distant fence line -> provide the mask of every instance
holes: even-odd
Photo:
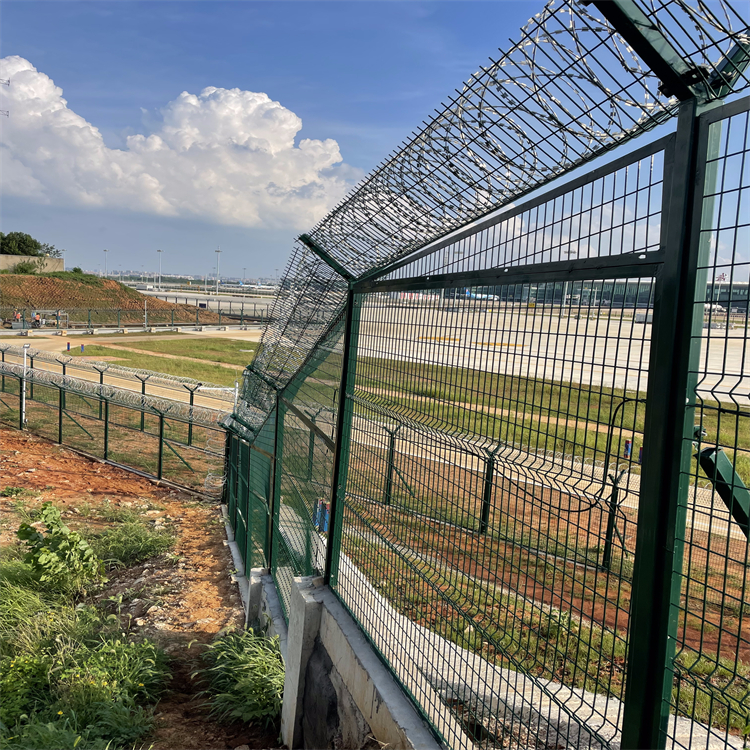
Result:
[[[225,430],[219,423],[226,413],[164,398],[160,398],[43,370],[32,369],[9,363],[0,363],[0,424],[28,431],[101,459],[159,480],[163,479],[190,490],[214,496],[220,494],[223,486]]]
[[[249,303],[235,303],[231,310],[220,309],[215,311],[205,307],[186,305],[169,310],[141,308],[132,309],[114,308],[57,308],[52,304],[20,308],[0,306],[0,318],[13,328],[24,330],[40,327],[46,329],[91,329],[105,327],[140,327],[239,324],[269,322],[269,307],[263,304]],[[35,326],[34,316],[39,311],[43,321],[41,326]],[[15,321],[16,313],[20,314],[20,319]],[[147,304],[149,298],[143,297]]]
[[[235,394],[234,389],[183,377],[141,369],[129,368],[114,363],[89,361],[76,357],[28,348],[27,353],[27,366],[32,369],[41,363],[59,370],[63,377],[67,375],[80,378],[85,382],[93,375],[101,386],[109,385],[121,388],[137,384],[138,391],[144,396],[157,391],[160,396],[192,405],[197,404],[221,411],[231,410]],[[13,363],[18,364],[23,362],[23,347],[7,344],[0,344],[0,363]]]

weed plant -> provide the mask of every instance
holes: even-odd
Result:
[[[105,537],[107,532],[92,539],[92,544],[62,524],[58,510],[46,502],[41,510],[46,529],[44,533],[23,522],[18,532],[30,548],[23,561],[16,555],[4,555],[0,563],[0,750],[64,749],[93,750],[133,747],[150,731],[153,722],[151,705],[156,702],[165,688],[168,673],[165,654],[149,640],[134,641],[121,629],[117,617],[81,600],[81,587],[70,582],[90,579],[104,567],[94,548],[95,541]],[[134,531],[108,538],[107,548],[126,560],[164,548],[167,533],[152,531],[143,524],[133,545]],[[157,542],[149,547],[148,537],[156,537]]]
[[[128,567],[155,556],[169,551],[174,544],[175,538],[172,532],[168,530],[153,529],[141,522],[134,522],[130,521],[108,529],[100,533],[88,535],[88,539],[98,558],[104,561],[106,568],[111,569],[117,567]]]
[[[60,511],[49,502],[42,503],[40,518],[45,527],[44,533],[25,521],[21,524],[17,533],[18,538],[26,543],[28,551],[24,558],[41,583],[51,584],[68,591],[80,591],[88,581],[96,579],[101,572],[102,566],[88,542],[78,533],[69,529],[62,521]]]
[[[280,715],[284,683],[284,666],[280,651],[278,637],[268,638],[253,631],[236,631],[223,636],[209,646],[203,657],[207,667],[192,674],[206,682],[209,687],[201,694],[209,698],[211,715],[218,720],[227,722],[238,719],[244,722],[263,721],[267,727],[274,723]]]

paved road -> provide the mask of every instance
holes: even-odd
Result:
[[[520,307],[471,307],[441,308],[437,306],[410,307],[403,305],[383,305],[382,300],[374,300],[362,310],[359,345],[365,356],[419,363],[457,366],[498,373],[599,387],[621,388],[646,391],[651,332],[651,323],[636,323],[634,318],[608,317],[559,317]],[[710,393],[720,401],[738,401],[746,405],[750,394],[750,355],[746,329],[738,327],[733,329],[703,329],[699,392],[707,397]]]

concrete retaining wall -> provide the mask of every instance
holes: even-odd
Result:
[[[64,259],[58,258],[29,256],[9,255],[0,254],[0,270],[9,270],[19,263],[24,262],[36,262],[43,261],[40,272],[55,272],[64,271]]]
[[[290,748],[373,748],[437,750],[440,746],[392,676],[386,669],[353,620],[321,578],[295,578],[287,628],[271,576],[265,569],[251,570],[248,579],[247,611],[248,623],[265,628],[267,634],[280,636],[286,671],[281,727],[282,741]]]

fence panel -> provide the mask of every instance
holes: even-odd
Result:
[[[279,489],[274,515],[275,528],[272,571],[286,615],[288,611],[293,576],[322,575],[325,569],[326,539],[329,535],[331,485],[338,385],[341,379],[343,320],[339,318],[324,335],[314,353],[303,365],[297,375],[279,394],[281,414],[279,440],[276,447],[277,452]]]
[[[90,384],[68,377],[53,385],[40,379],[37,372],[29,368],[25,386],[25,429],[88,454],[132,468],[158,479],[163,478],[190,489],[211,495],[220,491],[223,484],[225,431],[218,423],[213,427],[205,424],[207,413],[201,409],[200,420],[194,423],[178,417],[166,417],[153,411],[155,405],[146,399],[138,409],[115,401],[120,395],[126,403],[132,394],[106,389],[106,395],[92,395]],[[1,366],[3,371],[0,386],[0,423],[16,428],[21,428],[22,369],[12,366]],[[160,405],[169,409],[169,403],[162,401]]]
[[[463,91],[299,241],[233,418],[237,435],[269,414],[275,427],[271,474],[271,568],[287,614],[293,575],[321,571],[439,738],[449,747],[745,747],[750,729],[750,632],[747,627],[750,434],[748,340],[750,174],[748,100],[712,109],[708,105],[748,86],[747,18],[724,1],[713,7],[682,2],[564,2],[547,5],[523,30],[523,39],[469,80]],[[675,132],[549,189],[547,182],[674,116]],[[338,319],[343,320],[342,363],[321,389],[301,399],[296,384],[307,379]],[[330,436],[316,431],[331,395]],[[325,493],[330,499],[327,531],[319,525]]]
[[[699,280],[693,305],[702,324],[692,334],[701,356],[691,375],[697,380],[698,402],[687,414],[697,426],[693,441],[685,440],[683,450],[691,455],[690,471],[683,476],[689,487],[688,521],[684,533],[678,532],[683,549],[683,565],[675,570],[676,585],[680,593],[675,615],[677,644],[671,705],[672,717],[665,732],[674,747],[705,748],[721,745],[743,747],[750,722],[750,619],[748,529],[750,470],[750,366],[747,293],[750,270],[750,104],[746,101],[702,117],[701,157],[705,159],[703,194],[698,196],[695,211],[700,220]],[[710,726],[707,732],[697,732],[676,722],[679,715],[690,716]]]

